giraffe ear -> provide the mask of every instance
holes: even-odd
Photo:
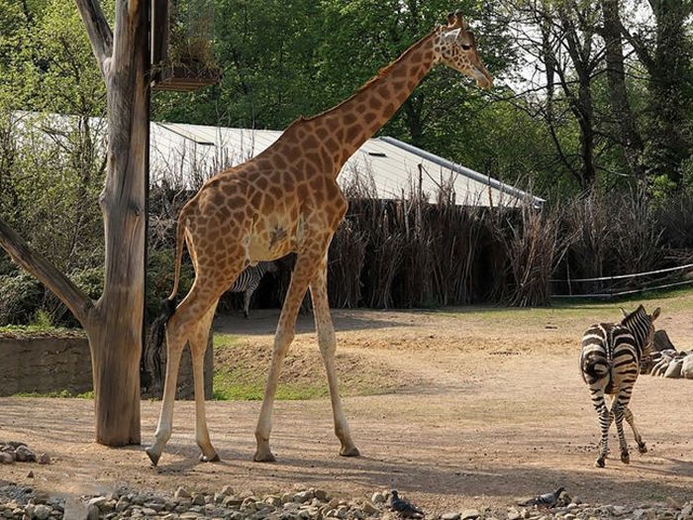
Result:
[[[464,19],[463,14],[461,11],[457,11],[455,14],[457,21],[457,26],[463,30],[463,31],[467,31],[468,29],[468,25]]]

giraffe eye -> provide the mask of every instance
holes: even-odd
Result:
[[[472,49],[471,45],[467,44],[461,44],[462,49],[466,51],[468,51]]]

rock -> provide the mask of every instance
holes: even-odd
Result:
[[[230,495],[234,495],[235,493],[233,487],[229,485],[224,485],[226,486],[223,486],[220,492],[223,495],[229,496]]]
[[[0,464],[14,464],[15,460],[12,454],[7,452],[0,452]]]
[[[470,509],[461,512],[459,518],[461,520],[474,520],[480,517],[480,514],[478,510],[474,509]]]
[[[671,361],[668,366],[664,374],[664,378],[677,378],[681,377],[681,372],[682,368],[683,360],[682,358],[676,358]]]
[[[459,520],[461,516],[460,513],[450,512],[452,513],[445,513],[439,518],[442,520]]]
[[[678,501],[671,497],[667,496],[666,498],[666,502],[668,506],[672,508],[681,509],[681,505]]]
[[[386,499],[385,495],[383,493],[379,492],[374,492],[371,498],[371,502],[374,504],[381,504],[385,503]]]
[[[521,517],[520,511],[519,511],[514,507],[513,507],[508,510],[507,516],[507,520],[519,520]]]
[[[688,379],[693,379],[693,352],[684,357],[682,362],[681,371],[681,377]]]
[[[52,508],[50,506],[43,504],[39,504],[35,506],[33,514],[33,518],[37,520],[47,520],[50,516],[52,512]]]
[[[674,346],[670,340],[666,331],[662,329],[655,331],[653,339],[653,346],[655,350],[660,351],[671,350],[675,350]]]
[[[41,453],[38,457],[38,463],[43,465],[50,464],[51,460],[50,456],[46,453]]]
[[[310,491],[305,491],[297,493],[293,495],[292,500],[293,502],[304,503],[309,501],[313,499],[315,495],[313,491],[309,490]]]
[[[190,494],[185,488],[181,487],[180,487],[175,491],[174,496],[176,498],[192,498]]]

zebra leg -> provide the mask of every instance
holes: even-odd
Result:
[[[249,318],[249,308],[251,297],[255,289],[256,288],[251,286],[244,291],[244,316],[246,319]]]
[[[613,415],[617,430],[621,455],[620,456],[621,460],[625,465],[630,463],[628,447],[623,427],[623,421],[625,413],[626,405],[617,397],[614,401],[612,408]]]
[[[598,416],[601,434],[599,454],[595,463],[597,467],[604,467],[608,452],[608,433],[612,418],[612,416],[605,402],[603,391],[599,390],[593,390],[592,395],[592,401]]]
[[[638,445],[638,449],[639,453],[645,453],[648,451],[647,447],[635,425],[634,420],[633,414],[630,409],[626,405],[624,417],[630,426],[633,432],[635,440]]]

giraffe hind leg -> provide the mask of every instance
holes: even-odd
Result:
[[[204,378],[204,360],[208,345],[209,336],[216,306],[216,302],[198,323],[190,337],[190,345],[193,368],[196,426],[196,442],[201,450],[200,460],[204,462],[215,462],[221,460],[211,443],[206,422]]]
[[[200,281],[197,277],[192,288],[171,317],[167,325],[166,332],[167,354],[166,373],[161,411],[153,445],[145,449],[147,454],[154,465],[157,465],[164,448],[172,433],[173,416],[181,354],[188,341],[204,319],[211,307],[215,306],[217,300],[210,300],[210,295],[202,296],[199,291]],[[199,385],[203,386],[201,377]],[[211,455],[212,449],[206,451]]]
[[[157,465],[164,448],[171,436],[176,387],[180,362],[182,351],[186,343],[187,338],[178,333],[174,325],[172,325],[173,317],[167,326],[166,333],[167,356],[166,365],[166,372],[164,384],[164,389],[159,421],[155,435],[155,441],[153,445],[144,449],[153,465]]]

